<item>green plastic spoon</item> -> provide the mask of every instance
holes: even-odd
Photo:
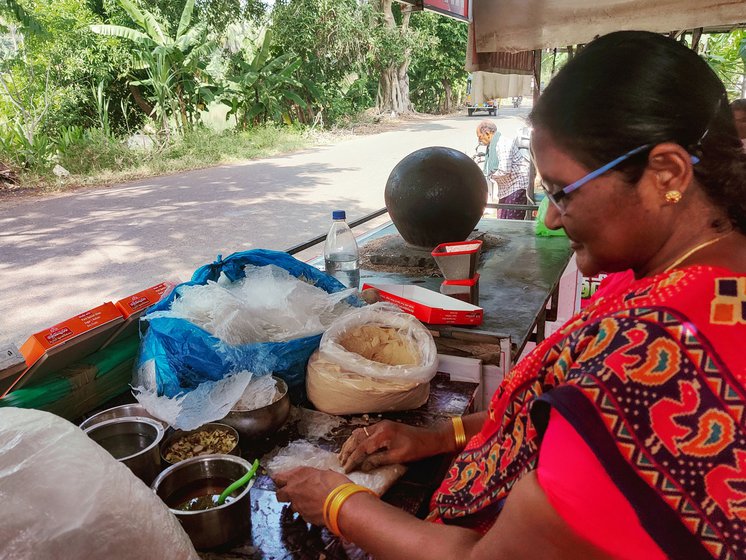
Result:
[[[218,499],[217,504],[222,506],[225,502],[226,498],[236,490],[242,487],[254,478],[258,469],[259,465],[258,459],[255,459],[251,467],[244,476],[239,479],[226,488],[221,494]]]

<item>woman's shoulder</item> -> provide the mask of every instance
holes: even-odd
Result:
[[[696,265],[662,273],[648,278],[633,280],[626,277],[624,282],[615,289],[605,291],[588,310],[589,314],[604,315],[610,312],[620,311],[637,308],[662,307],[678,310],[686,314],[696,310],[709,316],[718,322],[726,319],[733,323],[746,322],[746,273],[738,272],[726,268],[701,265]]]

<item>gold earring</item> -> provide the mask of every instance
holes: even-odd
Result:
[[[670,203],[676,204],[680,201],[682,197],[682,193],[678,191],[672,190],[665,193],[665,200]]]

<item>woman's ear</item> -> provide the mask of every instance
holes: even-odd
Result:
[[[663,203],[670,204],[674,199],[679,200],[685,193],[693,179],[693,169],[692,156],[679,144],[669,142],[656,145],[651,151],[648,158],[648,166],[646,172],[648,180],[653,182],[654,187],[659,194]],[[671,193],[680,193],[678,199]]]

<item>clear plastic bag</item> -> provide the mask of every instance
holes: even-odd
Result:
[[[307,396],[317,409],[329,414],[353,414],[415,409],[424,404],[429,396],[429,382],[437,371],[437,351],[431,334],[417,319],[388,304],[377,304],[352,312],[334,322],[323,336],[319,349],[309,360],[306,378]]]
[[[395,306],[385,303],[380,303],[358,309],[348,313],[331,324],[322,337],[319,349],[320,359],[340,365],[345,371],[379,379],[389,379],[412,383],[425,383],[430,381],[436,372],[438,361],[436,348],[432,335],[414,316],[400,311]],[[384,359],[396,354],[398,349],[402,350],[401,356],[409,355],[412,359],[410,363],[393,364],[371,359],[357,351],[361,348],[369,349],[381,355],[377,347],[384,343],[393,344],[398,348],[387,355],[383,353]],[[382,328],[389,334],[388,341],[372,339],[375,335],[365,330],[371,327]],[[360,345],[355,345],[353,341],[355,332],[360,333]]]

